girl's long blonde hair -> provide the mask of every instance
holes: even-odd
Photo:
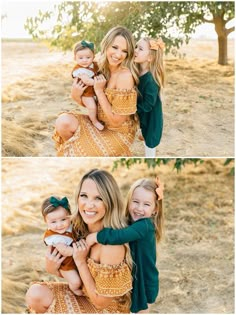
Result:
[[[150,49],[150,56],[152,57],[150,63],[150,67],[149,69],[155,81],[158,85],[160,89],[160,91],[164,88],[165,84],[165,77],[164,58],[164,52],[163,48],[159,47],[159,49],[155,50],[154,49]],[[157,41],[157,39],[153,39],[148,37],[143,38],[144,42],[145,40],[149,45],[149,49],[150,47],[150,41]]]
[[[149,179],[144,178],[136,181],[131,187],[127,195],[126,214],[126,215],[129,219],[129,221],[131,221],[131,217],[129,211],[129,206],[135,189],[139,187],[142,187],[147,190],[152,192],[154,196],[155,200],[155,205],[156,213],[155,215],[151,217],[153,221],[155,228],[155,233],[157,244],[161,239],[163,235],[163,230],[164,216],[162,204],[162,200],[158,200],[158,195],[156,194],[156,190],[157,186],[155,182],[154,181]]]
[[[124,37],[127,43],[127,56],[124,61],[123,60],[122,66],[126,67],[130,70],[134,80],[136,86],[137,84],[138,86],[139,78],[138,73],[138,69],[134,62],[134,57],[135,43],[131,32],[126,28],[122,26],[117,26],[108,31],[108,32],[103,39],[101,43],[101,56],[100,54],[98,65],[99,63],[99,69],[105,76],[108,81],[110,77],[110,74],[109,65],[106,54],[107,49],[111,46],[115,39],[115,37],[120,36]]]
[[[76,213],[73,217],[72,221],[73,225],[73,229],[75,234],[76,239],[81,238],[85,238],[89,233],[87,224],[83,220],[80,214],[78,207],[78,201],[81,189],[83,183],[86,179],[90,179],[94,181],[96,185],[105,207],[105,214],[103,220],[104,228],[108,227],[116,229],[120,229],[127,226],[127,219],[125,216],[124,205],[120,190],[113,176],[108,172],[104,170],[92,169],[83,176],[77,188],[75,195],[75,204],[77,205],[77,209]],[[129,247],[126,243],[126,262],[132,270],[132,260]]]

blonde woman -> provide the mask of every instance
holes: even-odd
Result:
[[[56,131],[53,137],[56,143],[57,153],[58,156],[131,156],[130,147],[134,140],[137,125],[135,117],[137,100],[137,93],[134,86],[138,84],[138,72],[134,63],[134,51],[135,47],[132,35],[126,28],[118,26],[110,30],[105,36],[101,44],[101,54],[98,61],[99,69],[102,74],[94,78],[94,88],[98,103],[98,118],[105,126],[103,131],[96,130],[89,120],[87,116],[76,113],[76,111],[61,114],[56,121]],[[72,90],[72,97],[78,104],[82,104],[81,97],[86,87],[82,82],[74,83]]]
[[[73,257],[82,281],[84,296],[76,296],[69,288],[68,283],[58,282],[41,282],[33,284],[29,289],[26,295],[26,302],[30,310],[37,313],[129,313],[130,305],[130,291],[132,287],[131,267],[132,261],[128,245],[122,245],[113,246],[97,244],[89,248],[84,238],[91,232],[97,232],[106,227],[121,228],[126,226],[125,222],[122,198],[117,184],[111,174],[105,171],[96,169],[90,171],[84,175],[78,187],[76,194],[76,202],[78,206],[77,212],[73,220],[73,230],[79,240],[73,246]],[[60,263],[65,259],[56,248],[48,251],[46,261],[46,268],[48,272],[59,276]]]

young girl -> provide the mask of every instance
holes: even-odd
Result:
[[[44,241],[46,245],[56,247],[60,252],[60,245],[64,244],[68,246],[67,254],[63,256],[68,256],[62,263],[60,268],[60,272],[63,277],[67,280],[70,288],[76,295],[83,295],[82,291],[80,288],[82,284],[81,280],[72,256],[73,252],[72,243],[74,242],[74,238],[72,232],[72,227],[70,218],[71,214],[70,206],[67,197],[62,198],[51,196],[44,201],[42,205],[42,214],[45,221],[47,225],[47,229],[43,237]]]
[[[77,80],[81,80],[84,84],[88,85],[82,96],[82,101],[88,110],[89,114],[89,118],[90,118],[94,126],[99,130],[103,130],[104,128],[103,124],[100,123],[97,118],[97,106],[95,100],[95,93],[93,88],[94,82],[94,78],[93,80],[94,75],[98,73],[98,66],[96,62],[94,62],[94,44],[83,40],[79,42],[74,46],[74,57],[76,64],[72,71],[72,77]]]
[[[156,147],[160,142],[162,134],[163,124],[162,104],[160,94],[161,90],[164,85],[164,73],[163,56],[164,44],[161,38],[156,39],[144,38],[139,40],[136,46],[135,53],[135,61],[138,65],[139,69],[140,81],[138,87],[139,93],[137,106],[137,110],[140,122],[140,126],[145,143],[145,157],[156,157]]]
[[[154,303],[158,294],[159,288],[158,271],[156,267],[156,241],[159,242],[162,236],[163,218],[162,202],[163,194],[163,186],[157,177],[155,182],[148,179],[141,179],[135,182],[128,193],[128,197],[126,210],[126,214],[129,218],[130,226],[122,229],[117,230],[110,228],[105,228],[97,233],[93,233],[87,236],[86,241],[90,247],[97,242],[111,245],[129,243],[131,251],[132,258],[134,262],[132,271],[133,279],[133,283],[131,312],[135,313],[140,312],[146,313],[149,308],[149,304]]]

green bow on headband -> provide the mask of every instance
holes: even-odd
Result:
[[[55,208],[60,206],[68,210],[70,210],[69,207],[69,203],[67,198],[65,197],[60,200],[52,196],[51,196],[49,200],[49,201]]]
[[[88,48],[94,52],[94,44],[92,42],[88,42],[84,40],[82,40],[81,43],[82,47],[87,48]]]

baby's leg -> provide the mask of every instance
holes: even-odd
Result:
[[[75,270],[67,270],[67,271],[59,269],[62,275],[68,282],[69,286],[71,290],[74,294],[80,296],[84,294],[80,288],[82,284],[82,282],[78,272]]]
[[[104,125],[99,122],[97,118],[97,106],[95,101],[93,97],[82,97],[82,101],[84,105],[85,105],[89,112],[89,116],[93,124],[98,130],[102,130],[104,129]]]

